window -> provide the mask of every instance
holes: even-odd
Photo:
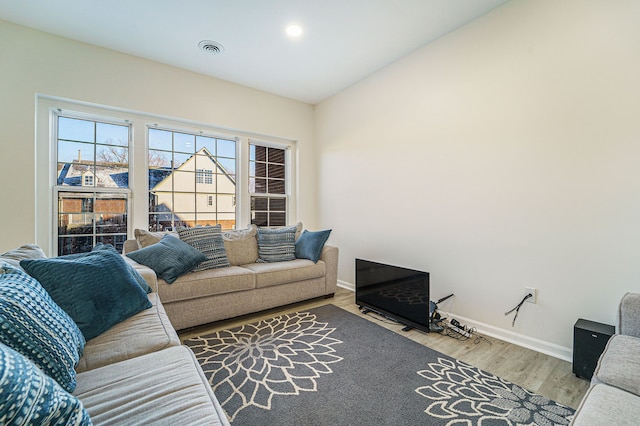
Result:
[[[249,147],[249,191],[251,195],[251,223],[260,226],[283,226],[287,224],[286,165],[286,149],[251,143]]]
[[[197,169],[196,172],[196,183],[207,184],[213,184],[213,170]]]
[[[223,230],[236,228],[236,209],[234,203],[236,192],[236,140],[227,139],[166,129],[149,128],[148,132],[149,216],[149,230],[175,229],[182,226],[203,226],[220,224]]]
[[[85,252],[90,251],[96,243],[113,244],[120,252],[127,235],[127,226],[129,191],[128,180],[129,169],[128,157],[130,125],[70,116],[56,115],[56,145],[57,171],[56,175],[57,221],[56,235],[58,255]]]

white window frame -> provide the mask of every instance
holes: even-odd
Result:
[[[56,148],[57,143],[51,139],[58,133],[54,130],[55,121],[52,117],[52,112],[61,110],[67,115],[73,114],[78,118],[89,118],[107,122],[115,120],[117,124],[124,122],[130,124],[129,171],[128,238],[134,238],[134,228],[148,229],[148,218],[147,127],[160,127],[177,131],[202,132],[212,136],[227,139],[236,139],[236,228],[246,228],[250,223],[250,195],[248,190],[249,162],[249,141],[278,148],[289,147],[286,151],[288,166],[286,172],[287,218],[289,223],[297,222],[297,171],[296,167],[297,153],[297,142],[292,139],[221,127],[210,124],[164,116],[42,94],[35,94],[36,121],[35,126],[35,243],[42,247],[47,255],[54,256],[57,252],[57,235]],[[74,191],[80,191],[82,187],[69,187]],[[105,188],[112,192],[118,188]],[[90,187],[89,191],[94,191],[96,187]]]

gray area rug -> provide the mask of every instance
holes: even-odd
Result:
[[[307,311],[290,314],[184,341],[197,357],[217,397],[233,425],[541,425],[567,425],[574,413],[572,409],[537,395],[509,382],[426,347],[333,305],[328,305]]]

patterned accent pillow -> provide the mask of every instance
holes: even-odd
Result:
[[[75,368],[84,349],[85,339],[75,322],[51,298],[42,286],[34,279],[21,270],[4,263],[0,267],[0,341],[28,358],[43,371],[59,383],[65,390],[72,392],[76,385],[76,375]]]
[[[230,266],[226,253],[224,242],[221,233],[221,227],[219,224],[215,226],[210,226],[190,228],[184,228],[178,229],[179,238],[205,255],[208,258],[191,270],[194,272],[208,269],[226,267]]]
[[[145,291],[139,286],[122,256],[107,250],[99,250],[76,258],[60,257],[56,258],[21,261],[21,265],[25,271],[39,281],[56,303],[65,310],[78,326],[87,341],[96,337],[115,325],[139,312],[152,306]]]
[[[2,424],[39,425],[91,425],[92,423],[89,416],[80,400],[63,389],[51,378],[46,375],[27,359],[17,352],[0,343],[0,399],[0,419]]]
[[[207,257],[202,253],[188,244],[175,237],[166,234],[159,243],[125,254],[130,258],[139,263],[145,265],[154,270],[158,276],[170,284],[174,282],[181,275],[188,272],[202,262],[206,261]]]
[[[296,226],[291,227],[287,227],[275,229],[259,227],[257,231],[258,252],[259,256],[257,262],[262,263],[268,262],[268,263],[295,260],[295,244]]]

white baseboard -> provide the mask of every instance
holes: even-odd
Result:
[[[453,317],[463,324],[470,328],[475,328],[478,333],[485,336],[495,338],[551,356],[570,362],[572,362],[572,349],[538,339],[493,326],[464,317],[458,315],[454,315],[440,310],[441,314],[446,317]],[[355,285],[344,281],[338,280],[337,286],[355,292]]]
[[[338,287],[340,287],[346,289],[350,291],[355,292],[355,286],[354,284],[339,280],[337,282]]]
[[[447,312],[439,311],[443,317],[454,318],[469,328],[475,328],[477,332],[482,335],[495,338],[545,354],[557,358],[570,362],[572,362],[573,357],[571,348],[565,347],[539,339],[531,337],[493,326],[458,315],[453,315]]]

